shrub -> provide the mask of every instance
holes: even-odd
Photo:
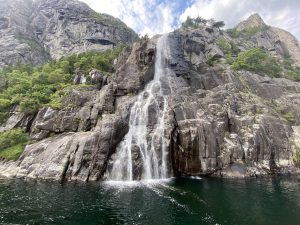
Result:
[[[295,121],[295,116],[293,112],[289,112],[284,114],[283,113],[283,117],[288,121],[292,123],[296,122]]]
[[[9,160],[15,160],[19,157],[23,150],[28,140],[28,135],[21,129],[14,129],[0,133],[0,157],[3,157]]]
[[[14,161],[18,159],[19,159],[19,158],[23,151],[26,145],[25,143],[21,143],[21,144],[16,145],[8,148],[2,151],[0,151],[0,157],[2,157],[8,160],[14,160]]]
[[[0,133],[0,151],[4,149],[15,145],[21,143],[27,142],[27,134],[21,129],[14,129]]]
[[[223,52],[225,56],[226,60],[228,64],[232,64],[234,61],[235,60],[231,57],[234,55],[237,55],[239,51],[239,50],[236,44],[232,41],[228,41],[224,38],[221,38],[217,40],[217,44],[218,46]]]
[[[265,52],[261,49],[257,48],[254,48],[247,51],[243,52],[240,53],[235,61],[233,62],[232,67],[235,70],[245,70],[254,72],[259,74],[271,76],[269,77],[280,77],[281,75],[282,70],[279,63],[274,57],[270,56]]]
[[[7,117],[9,111],[13,105],[19,105],[21,110],[30,113],[34,113],[44,106],[49,104],[56,108],[61,107],[60,98],[64,91],[63,89],[72,84],[75,71],[79,69],[82,72],[86,74],[92,69],[97,69],[108,75],[113,72],[113,61],[123,49],[123,45],[112,50],[108,50],[104,52],[88,52],[59,59],[59,60],[50,62],[42,66],[35,67],[19,64],[13,67],[11,66],[0,70],[0,76],[5,78],[7,84],[4,90],[0,94],[0,123],[2,123]]]
[[[224,21],[218,21],[214,23],[213,22],[212,26],[219,29],[225,26],[225,25]]]
[[[233,38],[238,38],[240,34],[237,30],[236,28],[230,28],[232,29],[227,29],[226,31],[229,35],[230,36]]]
[[[300,70],[290,70],[292,71],[288,71],[288,78],[295,81],[300,81]]]
[[[245,37],[243,38],[248,38],[253,36],[258,33],[261,32],[265,31],[269,29],[269,26],[258,26],[256,27],[252,27],[245,29],[240,32],[240,36]]]
[[[298,166],[300,166],[300,148],[298,146],[294,146],[295,149],[293,155],[293,159],[294,163]]]
[[[214,66],[215,64],[219,62],[219,59],[212,57],[210,57],[207,61],[206,63],[210,66]]]
[[[241,37],[245,38],[249,38],[260,32],[262,32],[267,30],[271,27],[264,25],[266,26],[260,26],[247,28],[240,31],[239,32],[236,28],[228,29],[225,31],[233,38],[237,38]]]
[[[223,51],[224,54],[231,54],[232,52],[231,45],[225,38],[221,38],[217,40],[217,44],[219,48]]]
[[[201,20],[202,21],[198,23],[198,20],[194,19],[193,19],[188,16],[186,20],[186,21],[183,22],[181,26],[183,28],[198,28],[202,25],[204,24],[200,23],[203,21]],[[200,17],[199,18],[200,20]],[[206,22],[205,23],[206,25]]]

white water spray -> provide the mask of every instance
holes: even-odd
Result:
[[[136,179],[164,179],[168,177],[168,141],[165,137],[165,126],[167,114],[168,96],[170,93],[167,77],[169,73],[167,61],[169,54],[167,39],[167,34],[158,39],[156,50],[155,72],[154,79],[146,85],[145,90],[138,95],[137,100],[131,108],[129,123],[129,130],[120,144],[119,144],[113,157],[113,165],[108,174],[108,180],[125,181],[130,181]],[[135,171],[137,169],[139,176],[136,178]]]

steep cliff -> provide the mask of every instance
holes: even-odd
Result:
[[[57,59],[66,55],[75,54],[91,50],[98,50],[102,51],[113,47],[119,44],[124,44],[131,43],[139,38],[136,33],[129,28],[121,21],[111,16],[97,13],[91,9],[85,4],[76,0],[39,0],[35,1],[29,0],[22,0],[10,1],[0,0],[0,51],[2,52],[0,56],[0,67],[7,65],[15,64],[18,62],[35,64],[33,65],[44,63],[52,59]]]
[[[164,131],[160,134],[166,141],[168,153],[167,160],[168,176],[204,175],[238,177],[253,176],[282,173],[299,173],[300,105],[300,84],[290,77],[290,72],[297,73],[296,60],[291,62],[294,56],[291,49],[299,53],[296,41],[292,46],[288,39],[276,34],[276,28],[268,27],[255,15],[234,30],[226,32],[212,26],[201,25],[196,29],[179,29],[167,35],[167,53],[162,60],[167,66],[168,73],[162,79],[160,88],[167,92],[167,105],[164,115]],[[149,100],[149,93],[141,92],[154,76],[157,57],[157,42],[159,35],[149,40],[143,40],[125,48],[116,61],[114,75],[96,88],[73,89],[63,102],[71,102],[72,106],[57,110],[46,107],[42,109],[30,120],[23,116],[13,127],[29,127],[31,142],[17,161],[0,161],[0,175],[7,177],[64,180],[77,180],[86,181],[108,179],[107,171],[114,165],[116,153],[121,150],[118,146],[128,131],[130,125],[139,125],[138,122],[130,124],[131,108],[139,96]],[[149,142],[151,133],[158,124],[162,101],[159,95],[157,107],[149,103],[148,116],[145,120],[147,129],[146,145],[156,145]],[[132,158],[128,159],[133,165],[135,176],[139,179],[143,165],[143,158],[134,140],[131,146]],[[255,54],[254,58],[259,56],[261,71],[257,71],[250,59]],[[290,63],[288,67],[284,67],[285,59]],[[250,22],[255,18],[255,23]]]
[[[269,51],[270,53],[275,55],[278,57],[285,57],[290,56],[293,60],[295,64],[300,65],[300,51],[299,44],[297,40],[293,35],[286,31],[276,27],[272,27],[265,24],[261,17],[257,14],[252,14],[247,20],[243,21],[236,26],[236,31],[241,33],[241,37],[238,42],[243,45],[245,45],[245,43],[259,47]]]

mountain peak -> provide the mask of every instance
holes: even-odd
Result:
[[[259,14],[258,13],[254,13],[245,20],[239,23],[236,27],[237,31],[240,31],[246,29],[255,27],[259,27],[266,26],[265,22],[263,20]]]

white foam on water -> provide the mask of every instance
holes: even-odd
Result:
[[[159,185],[166,185],[172,182],[174,178],[169,178],[167,179],[152,179],[142,180],[136,181],[138,180],[132,181],[118,181],[110,180],[102,182],[101,184],[103,184],[106,186],[116,188],[121,188],[119,189],[126,188],[130,188],[143,187],[147,187]]]
[[[202,178],[198,176],[190,176],[189,179],[202,180]]]
[[[156,187],[149,187],[150,191],[151,190],[161,198],[162,198],[169,201],[170,202],[180,208],[187,212],[187,213],[192,214],[192,213],[188,206],[180,203],[174,198],[168,195],[164,194],[164,192],[163,192]]]

